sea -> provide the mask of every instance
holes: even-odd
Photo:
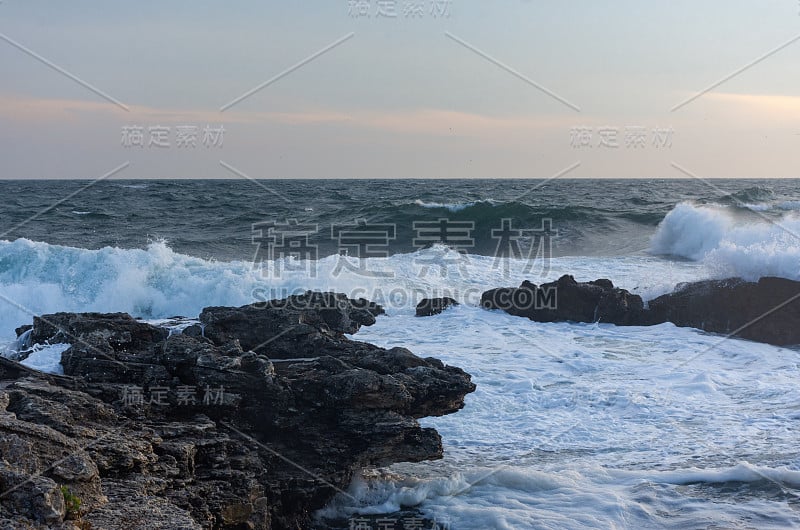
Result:
[[[197,316],[206,305],[240,305],[315,289],[340,292],[382,303],[388,313],[353,337],[385,347],[404,346],[423,357],[434,356],[471,373],[477,388],[457,414],[419,420],[443,436],[444,459],[368,471],[316,516],[345,519],[369,529],[359,518],[415,512],[442,529],[701,528],[800,528],[800,349],[748,342],[666,324],[650,327],[616,327],[609,324],[539,323],[478,307],[482,290],[529,281],[539,284],[569,273],[581,282],[604,277],[648,300],[674,289],[679,283],[711,278],[777,276],[800,280],[800,183],[796,180],[570,180],[241,180],[0,181],[0,341],[7,352],[16,345],[15,327],[32,322],[33,315],[63,311],[122,311],[147,320]],[[415,318],[415,306],[423,297],[450,296],[462,303],[434,317]],[[42,370],[59,372],[60,349],[41,351],[28,362]]]

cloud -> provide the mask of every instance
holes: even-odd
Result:
[[[750,94],[713,92],[704,96],[714,103],[729,116],[734,116],[738,113],[745,114],[748,118],[759,122],[770,121],[777,125],[789,122],[796,125],[800,122],[800,97],[792,96],[765,94]]]
[[[493,116],[439,109],[417,109],[419,110],[387,112],[382,111],[368,112],[359,112],[354,114],[354,123],[360,126],[394,133],[419,134],[438,136],[469,136],[473,137],[494,136],[501,134],[524,134],[543,129],[560,127],[564,130],[569,127],[570,120],[554,118],[542,118],[534,116]]]
[[[495,137],[499,135],[525,135],[548,129],[564,131],[575,125],[573,117],[566,118],[531,116],[495,116],[441,109],[371,110],[346,111],[323,109],[312,109],[294,112],[259,112],[230,110],[223,113],[216,110],[188,109],[165,109],[129,104],[130,113],[106,102],[64,99],[41,99],[0,95],[0,116],[6,121],[23,125],[36,126],[63,124],[75,125],[80,123],[95,124],[100,120],[151,125],[211,123],[269,125],[304,125],[339,124],[352,128],[394,134],[419,135],[446,137]]]
[[[165,109],[135,105],[128,105],[130,112],[105,102],[68,99],[52,99],[6,96],[0,95],[0,116],[7,120],[18,123],[39,124],[54,124],[62,122],[73,124],[82,121],[93,121],[98,117],[131,123],[162,124],[200,123],[270,123],[299,124],[345,122],[353,119],[348,115],[340,112],[318,111],[271,113],[229,111],[222,113],[217,110],[187,109]]]

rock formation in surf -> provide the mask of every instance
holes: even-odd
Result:
[[[423,298],[417,305],[415,311],[416,316],[420,317],[427,316],[431,316],[442,313],[445,309],[459,305],[459,304],[455,299],[448,297],[444,297],[440,298]]]
[[[605,322],[623,325],[636,323],[641,317],[643,306],[642,298],[625,290],[614,287],[611,281],[603,279],[585,283],[579,283],[571,276],[564,275],[556,281],[538,286],[525,280],[519,288],[499,288],[484,292],[481,299],[481,305],[488,309],[501,309],[517,316],[523,316],[535,321],[546,322],[572,321],[577,322]]]
[[[669,322],[681,327],[689,327],[775,345],[800,344],[800,282],[781,278],[766,277],[752,283],[738,278],[704,281],[681,284],[673,292],[651,300],[646,309],[640,296],[614,286],[610,280],[602,279],[584,283],[576,282],[572,276],[564,275],[556,281],[538,286],[527,281],[517,288],[497,288],[483,292],[481,304],[484,308],[501,310],[539,322],[559,322],[563,321],[612,323],[618,325],[652,325]]]
[[[311,292],[288,299],[238,308],[205,308],[200,318],[202,325],[178,335],[136,320],[126,314],[64,313],[35,317],[30,337],[34,343],[65,342],[71,345],[62,355],[65,376],[42,374],[6,359],[0,360],[0,528],[73,528],[76,521],[88,528],[249,529],[309,528],[313,512],[347,487],[355,474],[368,467],[441,458],[444,449],[437,431],[419,426],[418,418],[454,413],[463,407],[465,395],[476,389],[469,375],[434,358],[423,359],[403,348],[386,349],[344,337],[375,321],[381,306],[339,295]]]

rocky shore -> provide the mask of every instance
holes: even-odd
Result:
[[[62,355],[64,376],[36,372],[8,359],[0,359],[0,528],[283,529],[311,528],[313,512],[347,488],[354,475],[369,467],[442,458],[443,448],[437,431],[419,426],[418,418],[454,413],[463,407],[465,395],[476,389],[469,375],[434,358],[423,359],[404,348],[384,349],[344,337],[374,323],[383,308],[364,300],[351,300],[344,295],[309,293],[260,305],[205,308],[197,324],[177,333],[136,320],[127,314],[61,313],[34,318],[32,329],[22,328],[30,345],[69,343]]]
[[[619,325],[646,326],[670,322],[680,327],[691,327],[706,331],[780,346],[800,344],[800,282],[781,278],[765,277],[755,282],[748,282],[739,278],[695,282],[678,285],[674,292],[650,300],[646,308],[641,297],[615,286],[608,278],[587,282],[577,282],[571,275],[566,275],[553,282],[537,285],[526,281],[516,288],[496,288],[483,293],[480,304],[487,309],[498,309],[539,322],[599,322]]]
[[[443,448],[437,431],[419,426],[418,418],[456,413],[475,387],[469,375],[434,358],[422,358],[403,348],[385,349],[346,337],[373,323],[384,310],[372,302],[335,293],[312,293],[241,307],[210,307],[203,310],[197,322],[177,332],[121,314],[60,313],[35,317],[32,324],[16,330],[30,348],[61,343],[64,375],[42,373],[0,356],[0,528],[282,529],[325,528],[313,519],[315,511],[346,490],[354,476],[367,468],[442,458]],[[565,275],[553,282],[492,289],[483,293],[480,305],[540,322],[602,322],[626,327],[667,323],[778,345],[800,344],[800,282],[777,278],[712,280],[679,285],[675,291],[644,303],[641,297],[602,279],[583,283]],[[425,299],[416,309],[417,316],[432,316],[458,304],[453,299]]]

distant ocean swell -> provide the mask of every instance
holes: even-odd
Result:
[[[343,228],[365,222],[369,225],[392,225],[394,237],[385,243],[389,254],[413,252],[421,248],[418,226],[422,223],[439,222],[469,225],[468,236],[472,241],[461,249],[474,254],[490,256],[497,250],[498,238],[494,236],[508,221],[513,230],[535,231],[547,226],[553,227],[553,252],[557,255],[599,254],[610,255],[616,254],[629,238],[620,234],[635,234],[635,238],[644,240],[664,216],[664,211],[634,205],[629,208],[607,209],[583,205],[533,204],[516,200],[505,201],[487,200],[456,202],[441,202],[418,199],[411,201],[378,201],[349,208],[342,208],[333,215],[322,215],[314,209],[295,215],[299,223],[318,228],[309,238],[322,256],[337,253],[336,244],[330,237],[330,227]],[[287,220],[277,215],[272,221],[282,223]]]
[[[477,227],[486,226],[498,227],[500,219],[511,218],[525,225],[537,224],[544,218],[552,220],[554,224],[561,223],[596,225],[608,226],[616,219],[628,219],[653,226],[663,217],[663,213],[643,211],[639,208],[612,210],[586,206],[568,205],[529,204],[519,201],[500,201],[488,200],[458,203],[444,203],[417,200],[407,203],[381,204],[365,207],[357,212],[361,217],[410,226],[413,221],[440,217],[473,221]]]

